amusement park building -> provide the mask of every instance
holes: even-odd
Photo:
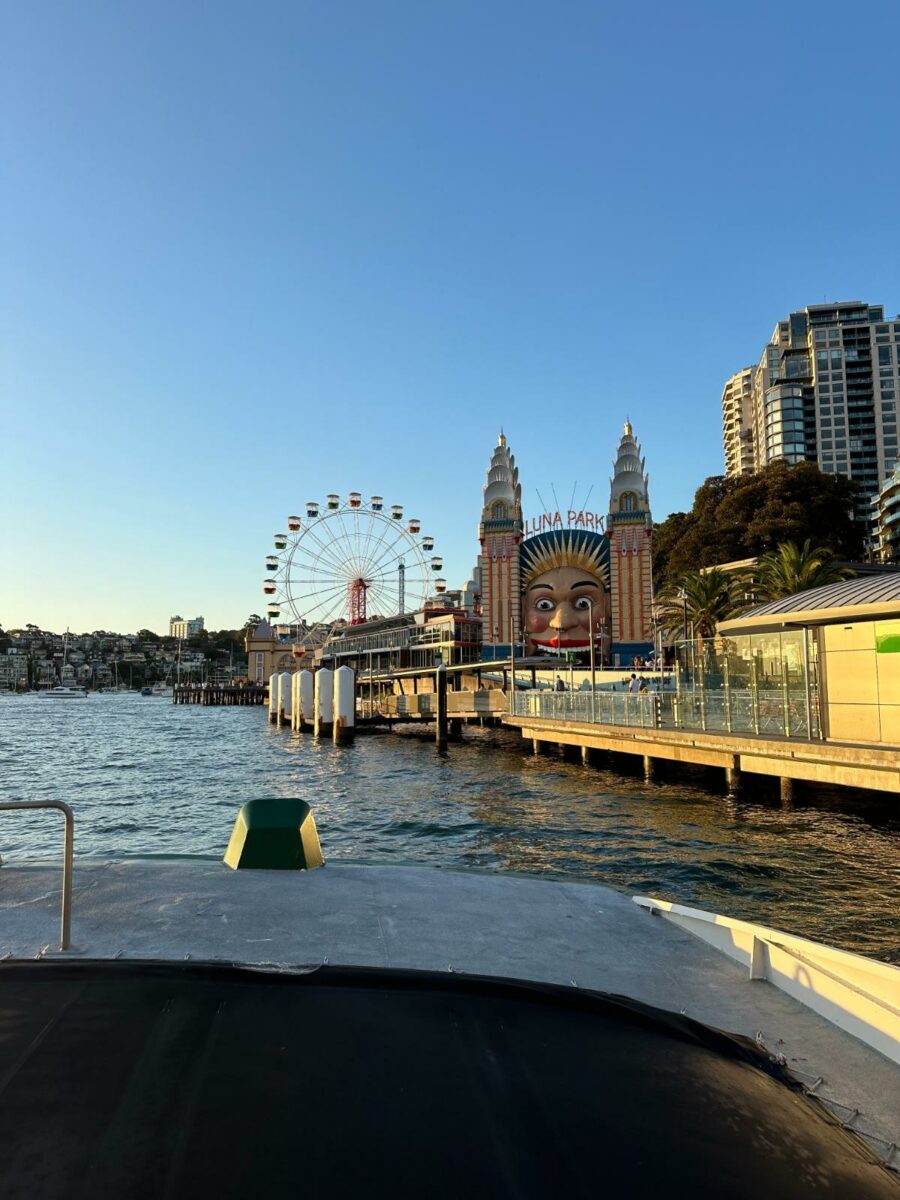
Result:
[[[481,656],[482,622],[460,607],[447,607],[442,598],[427,605],[423,610],[346,627],[331,638],[323,648],[320,656],[322,665],[337,667],[345,664],[359,671],[380,671],[425,668],[440,664],[453,665],[479,661]]]
[[[250,681],[263,683],[275,672],[292,672],[305,666],[351,667],[360,672],[398,670],[431,667],[439,663],[450,665],[480,661],[482,621],[461,607],[451,605],[456,596],[450,595],[430,602],[423,610],[339,627],[313,657],[296,657],[297,634],[272,627],[263,620],[255,630],[248,630],[245,639]]]
[[[609,511],[605,519],[589,511],[550,512],[526,521],[523,514],[519,469],[502,431],[488,467],[479,532],[480,550],[474,574],[483,620],[483,659],[508,658],[514,645],[530,653],[557,654],[571,646],[588,653],[592,635],[598,657],[613,666],[630,664],[635,657],[645,657],[653,650],[651,537],[652,520],[645,462],[629,421],[624,424],[610,481]],[[589,600],[555,592],[568,567],[586,577],[573,583]],[[579,608],[590,613],[581,622],[581,640],[566,631],[564,614]],[[551,615],[542,623],[531,590],[544,592],[539,605]]]

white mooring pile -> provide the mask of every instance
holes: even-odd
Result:
[[[269,720],[279,725],[289,724],[292,730],[301,731],[312,730],[316,737],[333,737],[335,743],[344,744],[352,741],[355,733],[355,708],[356,684],[354,671],[345,665],[334,671],[328,668],[321,668],[315,672],[306,669],[293,673],[286,672],[271,674],[269,682]]]

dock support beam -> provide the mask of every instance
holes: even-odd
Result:
[[[656,775],[656,762],[654,758],[648,755],[643,755],[643,769],[645,781],[652,782]]]
[[[793,803],[794,797],[794,780],[787,777],[780,777],[780,798],[782,805],[789,806]]]
[[[735,796],[741,791],[741,772],[738,766],[725,767],[725,779],[727,792],[729,796]]]
[[[591,766],[591,748],[586,745],[582,745],[581,750],[581,758],[582,764],[586,767]]]
[[[436,671],[435,689],[436,693],[435,712],[435,742],[438,750],[445,750],[447,746],[448,729],[447,708],[447,670],[445,665],[441,664]]]

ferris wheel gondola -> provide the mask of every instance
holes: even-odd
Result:
[[[293,515],[287,518],[287,532],[274,535],[275,554],[265,558],[266,576],[263,586],[269,620],[283,619],[300,626],[302,642],[307,652],[322,645],[336,628],[421,609],[429,595],[446,591],[446,581],[433,577],[442,569],[442,559],[431,555],[435,539],[420,534],[421,522],[414,517],[403,521],[404,506],[396,504],[385,507],[383,497],[374,495],[366,502],[360,492],[350,492],[344,502],[338,494],[328,494],[324,506],[308,500],[303,518]]]

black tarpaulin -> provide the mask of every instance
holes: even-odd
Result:
[[[378,1196],[642,1197],[897,1198],[900,1187],[863,1144],[846,1133],[753,1044],[678,1016],[602,993],[453,974],[328,967],[300,974],[215,964],[43,961],[0,965],[0,1197],[187,1197]]]

